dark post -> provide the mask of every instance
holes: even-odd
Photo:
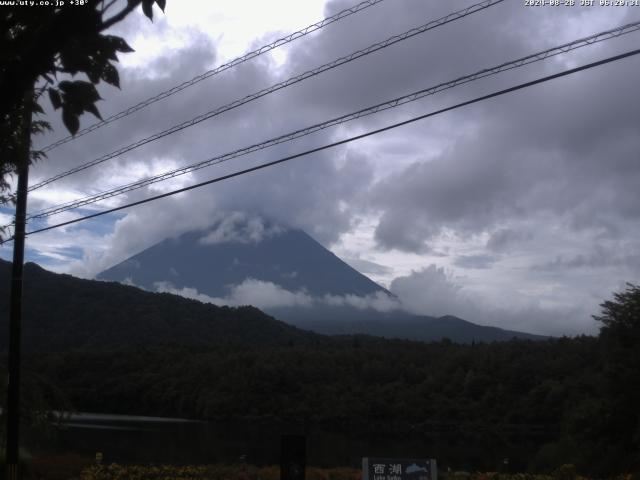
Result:
[[[20,478],[19,463],[19,433],[20,411],[20,358],[21,336],[23,274],[27,197],[30,144],[33,91],[28,91],[25,95],[22,108],[21,141],[19,156],[17,160],[18,180],[17,188],[11,290],[10,303],[8,373],[6,450],[7,480],[16,480]]]
[[[281,460],[280,464],[281,470],[280,480],[304,480],[306,471],[306,437],[303,435],[283,435],[281,439]]]

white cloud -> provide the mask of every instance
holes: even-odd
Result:
[[[0,212],[0,225],[7,225],[13,222],[14,218],[13,216],[2,212]]]
[[[402,307],[398,300],[383,292],[375,292],[377,293],[364,296],[350,295],[339,296],[335,295],[326,295],[320,301],[330,306],[344,306],[353,307],[361,310],[372,309],[381,312],[387,312],[401,309]]]
[[[234,212],[225,215],[216,222],[211,230],[202,237],[199,241],[205,245],[213,245],[225,243],[230,243],[257,244],[266,239],[276,236],[284,231],[284,228],[276,224],[269,223],[260,217],[239,212]]]
[[[507,329],[546,335],[575,335],[581,333],[597,333],[597,326],[590,315],[596,313],[596,305],[590,302],[578,306],[571,302],[564,304],[550,304],[545,301],[545,295],[536,295],[534,291],[529,295],[519,292],[509,291],[508,297],[502,305],[491,302],[480,293],[463,287],[456,282],[452,272],[433,264],[428,267],[396,279],[391,284],[391,289],[408,312],[420,315],[438,316],[454,315],[477,324],[494,326]]]
[[[169,282],[154,282],[153,286],[154,286],[156,292],[169,293],[202,302],[220,305],[226,304],[222,299],[218,299],[199,292],[194,288],[186,287],[179,289]],[[127,284],[135,286],[128,277],[129,283],[125,282]]]
[[[259,308],[288,307],[295,306],[310,307],[313,303],[313,299],[310,295],[303,291],[292,292],[283,288],[278,285],[271,282],[266,282],[254,279],[247,279],[240,284],[232,288],[229,298],[231,304],[240,305],[253,305]]]
[[[229,296],[221,298],[212,297],[199,292],[196,288],[187,287],[179,289],[169,282],[154,282],[155,291],[170,293],[197,300],[202,302],[220,305],[238,306],[251,305],[263,309],[278,307],[310,307],[313,303],[313,299],[310,295],[303,291],[294,292],[287,290],[276,284],[249,278],[240,283],[231,287]]]
[[[297,307],[312,308],[317,305],[338,306],[347,306],[356,308],[360,310],[371,309],[382,312],[387,312],[400,309],[400,303],[394,298],[382,292],[366,296],[348,295],[341,296],[335,295],[326,295],[322,297],[313,297],[304,290],[290,291],[272,282],[267,282],[247,277],[241,284],[230,286],[230,293],[224,297],[212,297],[202,293],[192,287],[177,288],[170,282],[157,282],[153,284],[155,291],[170,293],[212,304],[234,306],[251,305],[263,309],[286,307]]]
[[[455,315],[465,318],[467,314],[473,311],[473,303],[462,290],[462,287],[454,283],[450,273],[448,274],[443,267],[438,268],[435,264],[431,264],[429,267],[413,272],[407,276],[395,278],[390,286],[390,290],[396,295],[406,310],[412,313],[429,315],[434,316]]]
[[[175,2],[168,2],[165,14],[157,10],[153,24],[143,17],[127,20],[137,24],[136,35],[130,40],[130,44],[140,55],[125,56],[125,66],[141,68],[145,66],[144,60],[161,58],[165,56],[167,47],[171,49],[183,48],[192,42],[194,36],[203,36],[214,39],[224,61],[240,55],[250,48],[256,37],[260,37],[278,31],[291,32],[321,19],[324,0],[272,0],[268,2],[213,2],[198,0],[180,0]]]

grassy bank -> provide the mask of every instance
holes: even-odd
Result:
[[[276,466],[258,467],[245,465],[167,466],[124,466],[114,464],[106,466],[96,465],[84,470],[79,479],[84,480],[188,480],[280,480],[280,468]],[[361,480],[361,470],[349,468],[335,468],[331,469],[307,468],[306,475],[306,480]]]
[[[168,466],[125,466],[113,464],[108,466],[94,465],[84,470],[80,476],[80,480],[235,480],[280,480],[280,470],[278,466],[258,467],[247,465]],[[590,480],[576,474],[575,469],[570,465],[566,465],[547,475],[486,473],[448,472],[439,475],[439,480]],[[306,480],[362,480],[361,469],[345,468],[333,468],[329,469],[313,468],[307,468],[306,475]],[[632,475],[617,476],[613,480],[640,480]]]
[[[117,464],[99,465],[92,459],[75,455],[62,455],[34,458],[27,468],[25,479],[32,480],[280,480],[280,470],[278,466],[259,467],[251,465],[199,465],[185,466],[163,465],[121,465]],[[565,465],[546,475],[539,474],[519,473],[508,474],[492,472],[440,472],[438,480],[592,480],[577,474],[574,467],[570,465]],[[362,473],[360,469],[348,468],[322,468],[308,467],[306,471],[306,480],[362,480]],[[610,480],[640,480],[640,476],[631,474],[608,478]]]

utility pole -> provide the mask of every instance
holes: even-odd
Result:
[[[23,273],[25,238],[29,163],[30,159],[31,129],[33,90],[29,89],[24,96],[21,114],[20,131],[17,164],[18,182],[16,196],[16,205],[10,303],[8,373],[6,446],[7,480],[18,480],[21,476],[19,465],[20,393],[21,384],[20,379],[22,304]]]

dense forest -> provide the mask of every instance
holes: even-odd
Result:
[[[638,415],[634,397],[640,383],[617,385],[619,378],[611,374],[603,340],[587,337],[536,342],[520,340],[493,344],[458,345],[447,341],[429,344],[355,337],[336,339],[328,346],[301,345],[249,347],[164,347],[59,353],[29,357],[29,369],[56,385],[76,408],[84,411],[171,416],[214,420],[293,421],[353,432],[396,432],[421,431],[472,443],[496,441],[527,444],[531,461],[522,468],[549,469],[572,462],[584,473],[599,474],[638,469]]]
[[[165,294],[155,294],[116,284],[86,281],[59,274],[40,291],[26,287],[25,338],[23,410],[29,421],[42,421],[41,411],[49,409],[180,417],[214,421],[287,422],[373,436],[382,432],[393,435],[419,434],[431,436],[436,444],[456,442],[467,447],[478,469],[486,459],[472,456],[472,446],[498,444],[519,449],[526,460],[512,468],[546,471],[571,462],[584,474],[599,475],[640,471],[640,288],[631,285],[602,306],[600,336],[588,337],[461,344],[446,340],[429,343],[361,336],[323,336],[294,328],[251,307],[237,308],[217,307]],[[30,264],[27,273],[34,279],[51,280],[52,274]],[[0,307],[1,328],[6,331],[6,305]]]

